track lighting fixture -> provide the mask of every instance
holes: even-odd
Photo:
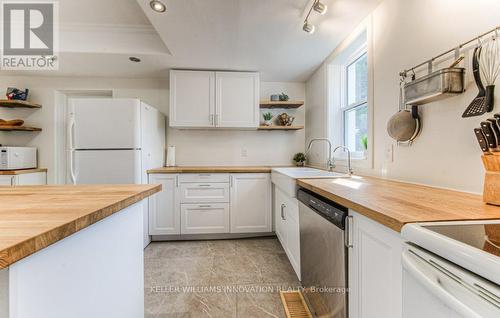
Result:
[[[324,15],[327,11],[327,5],[326,5],[318,0],[314,0],[314,1],[304,21],[303,28],[304,31],[311,34],[315,31],[315,27],[313,24],[309,23],[309,17],[313,9],[318,13],[322,15]]]
[[[322,3],[318,0],[313,4],[313,9],[320,14],[323,15],[327,12],[327,5],[326,5]]]
[[[306,32],[311,34],[314,33],[315,30],[315,26],[311,24],[306,20],[305,22],[304,20],[303,30]]]

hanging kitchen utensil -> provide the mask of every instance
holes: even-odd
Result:
[[[403,91],[403,87],[405,83],[405,79],[406,78],[402,77],[400,82],[399,99],[399,111],[388,120],[387,129],[389,136],[396,140],[398,144],[402,143],[406,143],[410,145],[418,135],[421,129],[421,124],[420,119],[418,115],[418,107],[413,105],[411,111],[406,109],[406,105],[404,102]]]
[[[473,56],[473,63],[472,61],[474,79],[479,91],[478,95],[470,104],[462,115],[463,118],[477,116],[481,115],[487,112],[488,106],[486,103],[486,92],[482,83],[480,73],[479,59],[481,52],[481,46],[479,46],[474,49]]]
[[[479,57],[480,73],[483,79],[486,86],[486,97],[487,111],[490,112],[494,109],[494,94],[495,82],[498,77],[500,73],[500,51],[498,41],[496,37],[493,37],[493,39],[482,46],[481,53]]]

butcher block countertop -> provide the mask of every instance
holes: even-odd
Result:
[[[273,167],[269,166],[176,166],[174,167],[163,167],[155,169],[149,170],[148,171],[149,174],[156,173],[218,173],[270,173]]]
[[[0,175],[16,175],[32,173],[44,172],[48,172],[46,168],[37,168],[35,169],[29,169],[11,170],[0,170]]]
[[[461,192],[399,182],[370,177],[356,177],[346,179],[342,178],[336,179],[301,179],[297,181],[298,185],[360,213],[400,233],[402,226],[407,223],[441,221],[500,219],[500,207],[485,204],[482,200],[482,196]]]
[[[79,186],[40,186],[0,187],[0,269],[7,267],[17,261],[75,233],[131,205],[161,190],[161,185],[103,185]]]

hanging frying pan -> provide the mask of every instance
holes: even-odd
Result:
[[[421,129],[421,122],[418,114],[418,110],[417,106],[412,106],[411,111],[407,109],[404,102],[403,93],[403,89],[404,81],[402,80],[400,84],[399,101],[399,110],[396,114],[392,116],[388,122],[387,127],[388,134],[399,143],[406,143],[411,144],[416,138],[419,134]]]

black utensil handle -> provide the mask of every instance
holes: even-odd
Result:
[[[497,140],[497,143],[500,143],[500,128],[497,123],[497,119],[491,118],[487,119],[491,124],[491,126]],[[498,144],[497,145],[498,147]]]
[[[473,56],[473,63],[472,61],[474,79],[477,86],[479,90],[479,96],[485,96],[485,90],[481,80],[480,72],[479,59],[481,52],[481,47],[477,47],[474,49]]]
[[[495,135],[493,131],[493,129],[491,125],[491,122],[487,121],[483,121],[485,122],[481,122],[481,128],[486,138],[486,140],[490,149],[494,149],[497,148],[498,143]]]
[[[481,149],[484,153],[487,153],[489,150],[489,148],[487,144],[486,139],[481,128],[475,128],[474,131],[479,144]]]

